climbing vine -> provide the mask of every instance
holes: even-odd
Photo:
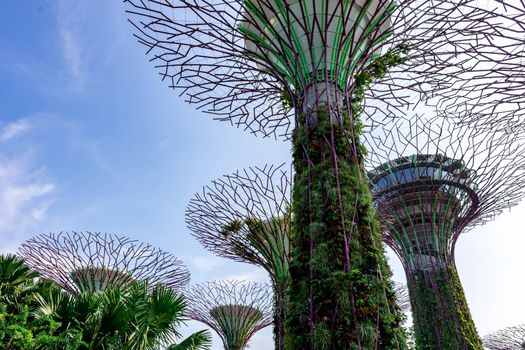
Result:
[[[483,349],[482,345],[469,311],[466,299],[454,265],[446,268],[413,272],[409,278],[409,286],[414,322],[414,327],[417,350],[432,349],[455,350],[459,349],[478,350]]]
[[[396,305],[394,292],[389,278],[391,274],[385,259],[380,237],[379,225],[376,219],[371,196],[364,174],[364,157],[366,152],[359,139],[363,127],[359,118],[366,89],[374,79],[383,77],[390,68],[403,62],[400,54],[388,54],[373,61],[366,70],[355,76],[355,86],[350,112],[339,116],[341,123],[333,124],[328,107],[320,105],[315,112],[316,127],[308,127],[305,115],[299,115],[293,141],[293,155],[295,172],[293,195],[293,238],[291,246],[291,283],[289,288],[285,328],[285,349],[406,349],[405,336],[402,327],[403,317]]]

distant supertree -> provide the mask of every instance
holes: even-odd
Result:
[[[410,304],[409,293],[407,285],[406,285],[399,283],[395,283],[394,285],[394,289],[396,296],[397,301],[399,308],[402,312],[409,312],[410,310]]]
[[[271,289],[265,284],[251,282],[247,283],[239,281],[213,281],[190,286],[185,294],[188,300],[188,316],[207,325],[215,331],[222,339],[225,350],[242,350],[247,348],[250,338],[258,331],[272,324],[272,302]]]
[[[488,335],[483,338],[483,344],[486,349],[491,350],[525,350],[525,324],[515,326],[502,329]]]
[[[503,19],[504,9],[489,5],[479,5],[477,0],[398,0],[305,1],[257,0],[127,0],[129,11],[139,41],[146,46],[162,77],[200,109],[260,135],[292,137],[294,174],[293,206],[291,212],[294,230],[291,247],[289,300],[285,323],[287,347],[294,350],[320,348],[357,349],[394,348],[403,347],[402,317],[396,305],[372,204],[364,173],[364,151],[359,138],[363,128],[360,117],[366,92],[371,83],[377,82],[367,97],[390,108],[377,107],[378,111],[396,110],[407,103],[407,97],[398,93],[401,88],[413,92],[418,99],[433,99],[455,85],[462,73],[484,63],[491,63],[505,53],[506,47],[498,44],[517,35]],[[377,105],[367,101],[371,109]]]
[[[53,233],[38,235],[23,243],[19,249],[19,254],[32,269],[38,272],[44,277],[54,282],[70,293],[76,294],[86,291],[94,291],[117,285],[125,286],[133,281],[148,280],[150,288],[160,283],[174,289],[179,289],[187,285],[190,279],[190,274],[180,260],[171,254],[150,245],[128,238],[105,233],[77,232],[62,232],[58,234]]]
[[[474,326],[457,272],[454,259],[454,248],[459,235],[476,225],[482,224],[492,219],[503,210],[517,204],[525,194],[525,148],[512,132],[480,132],[475,126],[457,125],[440,116],[433,118],[415,117],[407,121],[399,121],[394,125],[375,132],[367,137],[369,177],[376,207],[384,228],[385,241],[398,255],[405,269],[409,288],[416,341],[421,348],[438,349],[481,349],[481,342]]]
[[[246,169],[218,179],[207,186],[190,201],[186,211],[186,220],[188,227],[199,242],[211,251],[223,257],[260,266],[269,273],[274,293],[274,335],[277,349],[283,349],[283,327],[287,285],[289,280],[289,236],[291,227],[290,200],[291,180],[285,166],[266,166]]]

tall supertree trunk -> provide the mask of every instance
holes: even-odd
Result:
[[[279,285],[274,287],[274,319],[273,330],[274,334],[275,350],[282,350],[284,347],[284,337],[285,331],[284,327],[286,304],[286,290]]]
[[[450,265],[447,267],[425,271],[418,271],[408,274],[408,284],[412,307],[412,313],[414,321],[414,327],[416,342],[416,349],[420,350],[427,349],[456,350],[456,349],[477,350],[484,349],[477,333],[455,266]]]
[[[395,296],[389,278],[390,272],[385,259],[371,197],[364,174],[363,157],[365,152],[359,141],[360,123],[348,113],[338,113],[336,108],[319,106],[314,112],[299,116],[293,143],[293,157],[295,172],[293,196],[293,214],[294,233],[292,243],[291,284],[287,314],[285,349],[405,349],[404,335],[401,330],[402,317],[395,303]]]

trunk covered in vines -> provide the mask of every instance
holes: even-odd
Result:
[[[470,313],[466,299],[455,266],[450,266],[438,269],[414,271],[407,276],[412,308],[412,313],[414,320],[414,330],[417,350],[437,349],[446,350],[481,350],[483,347]]]
[[[282,350],[284,346],[284,325],[285,317],[286,297],[285,284],[280,283],[282,284],[274,285],[274,319],[273,328],[275,348],[277,350]]]
[[[291,248],[291,284],[287,311],[285,349],[405,349],[404,335],[401,326],[403,318],[395,303],[395,296],[389,278],[391,274],[385,259],[380,237],[379,224],[375,218],[371,195],[364,174],[363,156],[365,152],[359,142],[360,123],[350,117],[347,113],[334,116],[334,111],[321,106],[311,116],[300,116],[293,142],[293,157],[295,172],[293,195],[293,222],[294,232]]]

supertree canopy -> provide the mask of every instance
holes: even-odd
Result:
[[[505,48],[497,53],[490,53],[494,59],[473,66],[471,70],[460,72],[456,77],[454,85],[447,91],[440,94],[440,100],[439,104],[440,109],[464,114],[463,120],[469,121],[482,119],[484,124],[477,126],[492,130],[496,128],[514,127],[518,125],[522,128],[525,124],[524,106],[525,102],[525,67],[523,63],[525,59],[525,39],[523,35],[525,31],[525,1],[521,0],[510,1],[506,0],[494,0],[495,4],[505,8],[507,16],[502,22],[509,26],[509,31],[516,33],[515,38],[498,39],[495,45]]]
[[[396,108],[406,103],[406,97],[397,93],[400,88],[413,92],[418,99],[431,99],[455,86],[456,78],[480,62],[491,62],[501,56],[488,54],[494,52],[505,52],[505,46],[494,45],[498,40],[515,36],[501,20],[505,15],[505,8],[481,5],[475,0],[398,0],[351,0],[347,1],[281,0],[128,0],[131,23],[136,27],[138,40],[147,47],[163,78],[199,108],[258,134],[292,136],[294,176],[291,215],[294,232],[290,241],[290,281],[285,326],[285,349],[369,349],[404,348],[401,313],[397,307],[369,189],[364,172],[364,150],[359,139],[364,125],[360,121],[366,91],[372,82],[377,82],[368,98]],[[388,69],[396,70],[387,76]]]
[[[258,134],[269,135],[290,135],[298,116],[320,104],[328,104],[327,99],[348,109],[356,87],[360,85],[356,77],[364,70],[393,68],[393,73],[379,79],[384,89],[370,91],[369,99],[391,100],[393,107],[405,101],[405,95],[391,94],[392,90],[409,87],[430,97],[450,89],[452,83],[470,81],[472,77],[459,77],[459,73],[480,72],[513,51],[515,42],[521,38],[518,28],[521,19],[512,16],[515,11],[507,11],[508,5],[500,0],[488,0],[482,4],[474,0],[428,0],[424,1],[402,0],[352,0],[341,2],[254,0],[181,0],[149,1],[126,0],[129,5],[130,21],[136,29],[139,42],[146,46],[162,77],[200,109]],[[395,61],[396,54],[403,56],[403,64],[382,60],[387,66],[370,63],[381,56]],[[453,91],[462,88],[455,84]]]
[[[193,235],[208,249],[220,256],[260,266],[269,273],[274,293],[274,336],[277,350],[283,348],[283,327],[286,298],[286,290],[289,279],[289,252],[290,248],[289,237],[291,227],[290,204],[290,195],[291,185],[289,173],[283,165],[277,167],[268,165],[260,168],[256,167],[243,170],[216,180],[207,186],[190,201],[186,211],[186,222]]]
[[[271,291],[269,286],[260,283],[235,281],[213,281],[190,286],[185,294],[188,300],[188,316],[207,325],[218,333],[223,342],[225,350],[242,350],[247,348],[249,341],[253,334],[272,323],[271,305],[272,301]]]
[[[483,344],[485,349],[492,350],[525,350],[525,324],[515,326],[502,329],[488,335],[483,338]]]
[[[149,245],[128,238],[110,234],[83,232],[62,232],[58,234],[53,233],[38,235],[23,243],[19,249],[19,254],[30,268],[38,272],[44,277],[56,283],[72,294],[76,294],[86,291],[94,291],[117,285],[123,287],[134,281],[148,280],[150,288],[160,283],[174,289],[180,289],[189,283],[190,275],[183,263],[171,254]]]
[[[370,152],[368,158],[369,176],[375,205],[384,228],[385,241],[398,255],[406,272],[411,302],[416,342],[421,349],[482,349],[481,342],[474,326],[457,272],[454,260],[454,247],[460,234],[476,225],[485,223],[503,210],[518,203],[524,195],[525,175],[525,149],[515,134],[502,131],[490,133],[480,132],[475,126],[459,125],[448,121],[444,117],[426,118],[416,116],[410,120],[400,120],[392,127],[377,130],[367,136],[366,143]]]

